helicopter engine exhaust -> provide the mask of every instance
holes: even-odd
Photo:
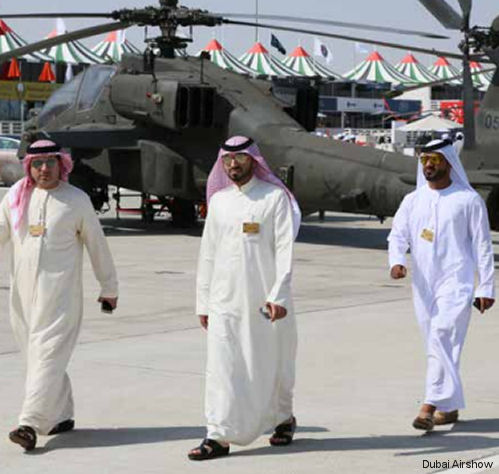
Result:
[[[156,80],[151,76],[120,74],[113,78],[110,89],[110,99],[116,111],[124,117],[139,122],[167,128],[171,130],[180,130],[187,127],[203,127],[208,128],[212,126],[214,121],[214,107],[216,95],[215,88],[203,85],[199,83],[187,84],[165,79]]]

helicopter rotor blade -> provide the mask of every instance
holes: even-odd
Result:
[[[96,18],[113,18],[113,13],[30,13],[28,14],[1,14],[1,19],[7,19],[14,18],[12,19],[33,18]]]
[[[472,7],[472,0],[458,0],[462,11],[465,17],[470,15]]]
[[[14,57],[19,57],[30,53],[48,48],[71,41],[77,40],[96,35],[122,29],[132,26],[128,23],[122,22],[113,22],[77,30],[50,38],[46,39],[0,54],[0,63],[8,60]]]
[[[419,31],[377,26],[371,25],[336,21],[308,18],[301,18],[283,15],[263,14],[227,13],[216,13],[213,15],[230,18],[242,18],[272,20],[301,23],[319,24],[331,26],[350,28],[369,30],[408,35],[412,35],[436,39],[447,39],[450,37],[437,34]]]
[[[223,24],[256,27],[264,28],[301,33],[332,38],[341,39],[382,46],[427,54],[441,56],[456,59],[462,60],[462,54],[434,49],[430,49],[382,41],[369,39],[362,37],[355,37],[330,33],[322,31],[309,30],[273,25],[258,23],[238,21],[227,19],[222,19]]]
[[[445,0],[418,0],[446,29],[456,30],[460,30],[463,23],[463,19],[451,6],[447,4]]]

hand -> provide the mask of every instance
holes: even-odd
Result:
[[[475,305],[478,301],[478,306],[479,312],[483,314],[484,312],[492,307],[495,301],[494,299],[482,297],[477,297],[479,298],[475,298]]]
[[[390,273],[390,275],[392,279],[398,279],[405,278],[407,274],[407,270],[405,266],[401,265],[395,265],[391,268]]]
[[[113,298],[109,297],[99,297],[97,301],[100,303],[104,302],[104,301],[108,302],[111,306],[113,310],[116,309],[117,305],[118,298],[116,297]]]
[[[283,307],[273,303],[268,302],[267,301],[266,306],[270,314],[270,321],[273,322],[279,319],[280,319],[284,318],[287,314],[287,310]]]
[[[206,330],[208,329],[208,315],[199,315],[200,323],[202,327]]]

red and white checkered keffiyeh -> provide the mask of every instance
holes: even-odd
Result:
[[[272,172],[262,155],[258,147],[253,141],[246,137],[242,136],[235,136],[228,139],[224,144],[229,147],[239,147],[248,142],[247,148],[239,148],[237,153],[245,153],[251,156],[255,160],[256,166],[254,170],[254,175],[259,179],[275,185],[279,187],[285,191],[290,201],[292,207],[294,232],[295,238],[298,232],[301,221],[301,212],[298,204],[294,196],[278,177]],[[228,152],[225,148],[220,148],[217,159],[208,177],[206,189],[207,200],[208,206],[212,196],[218,191],[234,184],[227,175],[223,165],[222,156]]]
[[[55,154],[59,156],[60,160],[60,179],[67,182],[69,175],[73,168],[73,162],[70,155],[62,150],[54,151],[59,148],[57,144],[49,140],[39,140],[31,144],[28,149],[28,153],[24,158],[22,162],[23,168],[25,173],[25,177],[21,179],[12,186],[9,191],[9,203],[14,231],[18,232],[20,226],[26,212],[28,205],[35,183],[30,173],[31,163],[33,159]],[[37,147],[41,152],[36,152]],[[52,151],[42,151],[52,149]]]

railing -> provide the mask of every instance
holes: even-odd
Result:
[[[0,135],[14,135],[19,136],[23,133],[24,129],[24,123],[20,121],[0,121]]]

